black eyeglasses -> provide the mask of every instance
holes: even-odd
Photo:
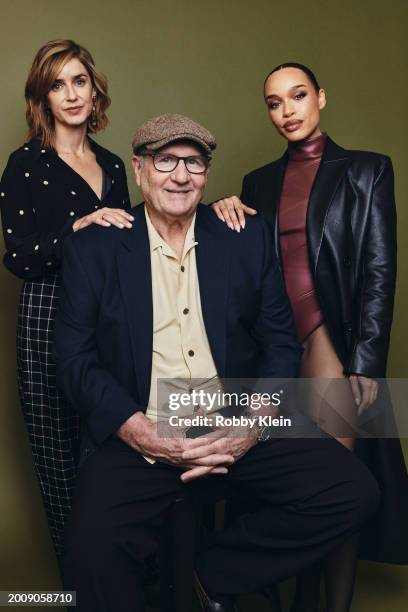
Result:
[[[202,155],[181,157],[172,154],[160,153],[155,154],[149,153],[142,153],[143,156],[150,156],[152,157],[154,168],[160,172],[169,173],[174,171],[177,167],[180,161],[183,160],[187,171],[192,174],[204,174],[210,165],[211,157]]]

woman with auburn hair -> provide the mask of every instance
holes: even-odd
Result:
[[[89,135],[104,129],[107,124],[106,110],[110,103],[105,76],[97,71],[91,53],[71,40],[53,40],[41,47],[35,57],[27,79],[25,89],[28,142],[11,154],[0,183],[0,198],[2,222],[6,249],[4,264],[10,272],[23,280],[17,321],[17,357],[19,392],[49,526],[57,554],[61,554],[63,526],[70,507],[75,474],[78,436],[78,419],[68,407],[57,388],[52,350],[53,327],[57,307],[63,242],[67,236],[92,224],[130,228],[133,218],[125,209],[130,207],[125,168],[121,159],[92,140]]]
[[[245,175],[240,200],[235,196],[221,200],[213,205],[214,213],[231,228],[239,231],[245,227],[245,214],[263,213],[270,226],[292,308],[298,337],[304,348],[300,376],[315,380],[313,385],[320,388],[317,395],[309,395],[309,411],[322,428],[351,450],[355,450],[367,462],[380,486],[382,502],[376,517],[361,533],[334,550],[319,564],[298,576],[292,612],[314,612],[319,610],[320,572],[324,570],[326,591],[326,609],[331,612],[346,612],[351,606],[357,557],[375,561],[404,564],[408,562],[408,479],[400,444],[397,438],[354,439],[356,419],[375,402],[379,389],[377,378],[385,377],[393,310],[396,274],[396,220],[392,163],[387,156],[369,152],[345,150],[333,142],[320,128],[320,113],[326,104],[326,96],[312,71],[301,63],[286,63],[278,66],[267,75],[264,84],[264,98],[272,124],[288,143],[287,151],[281,158]],[[276,590],[272,590],[273,610],[280,610],[280,605]],[[230,513],[236,513],[238,504],[230,504]]]

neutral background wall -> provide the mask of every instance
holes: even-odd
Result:
[[[279,0],[165,0],[73,0],[66,2],[45,0],[9,2],[2,0],[0,52],[2,138],[0,144],[0,167],[4,167],[9,153],[22,143],[25,135],[23,85],[35,51],[47,40],[58,37],[73,38],[90,49],[99,67],[108,75],[113,103],[109,113],[111,124],[98,140],[126,159],[133,200],[139,202],[129,167],[131,135],[137,126],[150,117],[167,111],[191,115],[215,132],[220,145],[215,156],[207,199],[239,191],[242,174],[279,156],[285,145],[270,125],[262,101],[262,81],[266,73],[278,62],[297,61],[313,66],[329,98],[322,123],[332,137],[343,146],[385,152],[394,159],[399,220],[399,282],[389,372],[393,377],[407,377],[406,359],[408,292],[408,248],[402,237],[408,228],[406,153],[406,103],[408,92],[405,62],[408,44],[406,40],[407,0],[337,0],[292,0],[286,3]],[[16,393],[14,335],[17,298],[20,282],[0,268],[0,589],[45,589],[58,587],[57,571],[47,533]],[[405,610],[408,604],[407,569],[368,563],[361,565],[353,611]]]

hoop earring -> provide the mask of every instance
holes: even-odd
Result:
[[[93,106],[92,104],[91,120],[91,124],[94,129],[96,129],[97,125],[97,121],[96,104],[96,96],[93,96],[92,98]]]

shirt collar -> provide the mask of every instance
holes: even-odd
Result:
[[[149,216],[146,205],[145,205],[144,209],[150,245],[150,253],[161,247],[164,254],[170,256],[175,257],[174,251],[171,248],[159,234],[152,223]],[[182,260],[191,248],[197,245],[198,243],[195,239],[194,233],[196,214],[195,212],[185,238]]]

